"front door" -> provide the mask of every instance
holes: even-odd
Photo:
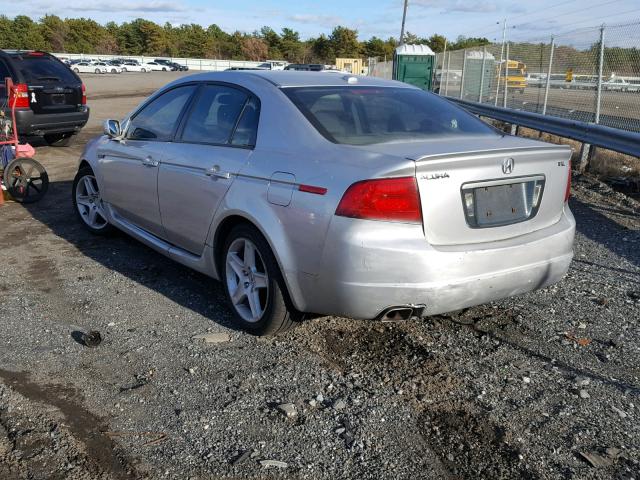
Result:
[[[174,142],[167,146],[158,179],[158,190],[162,222],[169,242],[198,255],[202,253],[211,222],[218,206],[237,175],[248,160],[256,140],[259,111],[259,101],[246,91],[225,85],[207,84],[202,87]]]
[[[110,204],[117,214],[129,222],[161,238],[165,237],[160,216],[157,185],[159,170],[167,143],[173,139],[177,126],[196,87],[192,84],[169,90],[145,105],[133,115],[121,140],[111,139],[98,148],[98,159],[100,166],[103,199]]]

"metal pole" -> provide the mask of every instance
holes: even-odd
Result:
[[[484,74],[486,58],[487,54],[486,47],[485,45],[483,48],[483,56],[482,60],[481,69],[480,88],[478,98],[478,103],[482,103],[482,99],[484,86]]]
[[[604,37],[605,25],[603,24],[600,28],[600,43],[599,48],[598,69],[597,90],[596,94],[595,115],[594,123],[598,124],[600,119],[601,96],[602,92],[602,81],[604,57]],[[580,172],[584,172],[588,166],[589,160],[593,154],[594,147],[593,149],[589,143],[583,143],[581,152],[579,168]]]
[[[460,99],[464,99],[464,83],[465,79],[466,61],[466,49],[464,49],[463,52],[463,60],[461,76],[460,94],[459,97]]]
[[[545,115],[547,107],[548,100],[548,96],[550,87],[551,74],[553,59],[555,44],[555,39],[553,35],[551,37],[550,55],[546,81],[545,88],[544,101],[543,105],[542,114]]]
[[[503,107],[506,108],[507,106],[508,84],[507,80],[508,74],[509,51],[509,42],[507,42],[506,45],[506,55],[505,64],[504,85],[504,90]]]
[[[443,52],[442,56],[442,60],[441,73],[440,80],[438,85],[439,93],[442,91],[442,84],[445,62],[447,50],[447,46],[448,42],[445,38],[445,43]],[[436,67],[437,69],[437,64]]]
[[[504,59],[504,49],[506,38],[506,30],[507,22],[506,17],[503,21],[503,30],[501,50],[500,59],[500,68],[502,66]],[[499,70],[497,73],[497,78],[496,95],[494,105],[496,106],[498,105],[499,91],[500,81],[499,83],[501,72],[499,68]]]
[[[405,28],[406,16],[408,4],[408,0],[404,0],[404,4],[402,22],[399,44],[400,46],[404,44],[404,38]]]
[[[605,28],[604,23],[600,29],[600,40],[599,53],[598,74],[597,93],[596,98],[595,123],[598,124],[600,119],[601,100],[602,88],[603,65],[604,61],[604,36]]]
[[[447,61],[447,68],[445,82],[445,90],[444,95],[447,96],[448,91],[449,77],[450,65],[451,55],[451,51],[449,51],[449,53]]]

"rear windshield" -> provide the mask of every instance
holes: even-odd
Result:
[[[53,83],[62,82],[68,84],[76,84],[81,83],[67,66],[48,56],[26,56],[16,56],[12,59],[15,66],[20,72],[26,83]]]
[[[498,135],[493,129],[469,113],[437,96],[418,89],[397,87],[375,87],[334,86],[330,87],[300,87],[284,88],[283,91],[310,121],[321,134],[334,143],[357,145],[375,144],[396,141],[411,141],[446,136],[479,135]]]

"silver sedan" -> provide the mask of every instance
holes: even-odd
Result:
[[[176,81],[157,91],[122,121],[107,120],[104,135],[90,141],[83,152],[73,187],[73,204],[82,222],[92,233],[103,234],[116,227],[172,259],[221,281],[239,326],[257,335],[275,334],[286,329],[308,314],[338,315],[366,319],[403,319],[447,312],[531,291],[559,281],[568,272],[576,224],[568,206],[571,149],[503,134],[440,97],[402,83],[357,76],[288,71],[247,71],[196,74]]]

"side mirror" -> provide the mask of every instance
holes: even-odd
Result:
[[[122,134],[121,126],[118,120],[109,119],[104,122],[103,127],[104,134],[112,138],[119,138]]]

